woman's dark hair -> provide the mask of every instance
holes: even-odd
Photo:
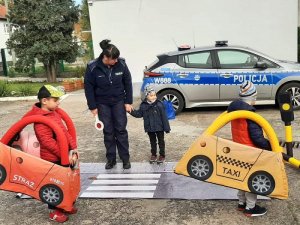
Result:
[[[112,44],[110,44],[111,41],[107,39],[103,40],[99,43],[99,44],[102,50],[103,50],[100,56],[100,58],[104,58],[102,57],[105,56],[109,58],[116,59],[120,56],[120,52],[116,46]]]

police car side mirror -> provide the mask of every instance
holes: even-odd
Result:
[[[266,63],[264,62],[262,62],[258,61],[255,66],[255,68],[262,69],[267,69],[268,68]]]

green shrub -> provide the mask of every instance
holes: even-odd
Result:
[[[10,91],[9,88],[9,83],[8,85],[7,81],[4,81],[0,80],[0,97],[5,97],[9,96]]]
[[[44,73],[45,72],[45,68],[42,66],[36,66],[35,68],[35,72],[36,74],[40,73]]]
[[[84,77],[85,71],[86,69],[83,67],[77,66],[76,69],[76,77],[79,78]]]
[[[68,65],[65,65],[64,68],[64,72],[76,72],[77,71],[77,67],[72,66]]]
[[[12,78],[15,77],[16,77],[16,72],[14,68],[15,67],[9,67],[8,74],[8,76]]]
[[[23,85],[19,87],[19,90],[18,90],[21,96],[28,96],[36,94],[33,88],[30,84],[25,84],[27,85]]]

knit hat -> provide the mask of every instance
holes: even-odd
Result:
[[[250,81],[246,81],[242,83],[240,87],[239,95],[242,99],[249,100],[256,100],[257,95],[257,91],[255,85]]]
[[[50,85],[46,85],[42,86],[39,90],[38,95],[38,99],[49,98],[49,97],[58,98],[64,95],[64,93],[60,90],[59,90],[56,88]]]
[[[151,92],[155,92],[155,90],[151,87],[147,87],[148,88],[145,88],[144,92],[146,98]]]

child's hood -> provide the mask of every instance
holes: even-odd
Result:
[[[52,111],[46,111],[41,108],[41,104],[39,103],[37,103],[33,105],[32,109],[23,116],[24,117],[35,115],[46,115],[51,114],[54,112]]]

